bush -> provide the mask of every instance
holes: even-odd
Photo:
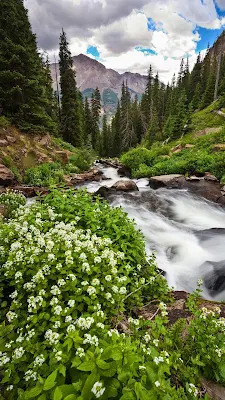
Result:
[[[179,320],[172,328],[168,328],[168,314],[166,304],[159,301],[168,298],[168,289],[165,279],[158,273],[153,259],[147,261],[142,234],[120,209],[111,209],[106,202],[94,201],[85,191],[70,191],[63,193],[54,191],[42,201],[29,207],[20,207],[12,220],[1,222],[0,236],[1,289],[0,299],[2,299],[0,341],[0,364],[3,376],[0,399],[13,400],[85,400],[102,399],[141,400],[150,399],[191,400],[200,396],[199,377],[203,376],[224,383],[225,326],[223,318],[219,318],[219,309],[213,312],[198,307],[199,290],[189,300],[189,308],[192,312],[192,316],[183,336],[185,320]],[[151,321],[121,315],[122,310],[133,313],[137,305],[141,305],[143,299],[156,305],[155,318]],[[121,333],[116,329],[122,318],[125,332]]]
[[[76,154],[71,155],[71,157],[69,159],[69,164],[73,164],[72,165],[77,167],[80,171],[84,171],[89,169],[93,160],[93,154],[89,151],[91,150],[87,150],[83,149],[85,150],[79,150],[74,153]]]
[[[144,164],[148,166],[152,165],[153,158],[151,153],[148,149],[144,148],[139,148],[138,146],[138,148],[131,150],[128,152],[122,155],[121,160],[122,163],[127,167],[131,168],[132,170],[136,170],[138,169],[140,164]]]
[[[26,200],[25,196],[21,193],[15,191],[9,190],[7,190],[7,191],[1,194],[0,195],[0,205],[2,205],[6,206],[6,217],[8,218],[12,216],[14,211],[18,209],[19,206],[24,205],[26,204]]]
[[[64,182],[64,172],[61,165],[58,163],[45,163],[36,167],[30,168],[25,171],[24,182],[27,184],[34,186],[43,186],[50,187]]]
[[[9,127],[10,123],[8,119],[4,116],[0,116],[0,128],[4,128],[5,129]]]

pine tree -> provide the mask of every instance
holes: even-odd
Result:
[[[160,129],[159,124],[157,109],[154,106],[153,111],[152,120],[147,133],[147,139],[150,146],[153,144],[156,139],[158,131],[159,132]]]
[[[84,144],[89,147],[93,146],[92,145],[92,136],[93,126],[92,115],[88,100],[87,96],[86,98],[85,96],[84,109]]]
[[[92,121],[93,121],[92,134],[92,147],[97,151],[99,151],[99,147],[100,133],[99,127],[101,111],[101,97],[100,92],[98,88],[97,87],[95,91],[92,95],[91,103]]]
[[[104,157],[109,156],[109,142],[108,131],[107,118],[106,114],[104,114],[103,119],[102,137],[102,150],[101,155]]]
[[[122,88],[121,104],[120,119],[120,123],[121,145],[121,152],[126,151],[128,151],[132,146],[135,140],[135,134],[134,129],[132,124],[131,111],[131,98],[129,90],[127,84],[125,85],[123,81]]]
[[[192,104],[193,110],[199,109],[198,108],[200,104],[201,98],[201,83],[199,82],[196,87],[195,89],[194,96],[191,103]]]
[[[65,32],[62,29],[62,33],[60,36],[60,42],[59,63],[60,75],[61,97],[61,133],[64,140],[72,144],[77,147],[82,145],[81,119],[80,110],[79,99],[79,95],[76,84],[76,77],[75,72],[73,67],[73,63],[70,51],[69,52],[68,44]]]
[[[22,0],[1,0],[0,3],[0,106],[3,114],[11,119],[11,121],[21,128],[30,132],[42,131],[47,131],[51,132],[55,130],[55,125],[51,117],[48,113],[49,109],[49,101],[46,89],[46,76],[43,67],[42,61],[37,49],[36,38],[32,32],[28,17],[27,11],[24,7]]]
[[[191,74],[190,81],[189,97],[188,99],[189,103],[193,99],[196,87],[199,82],[201,82],[202,63],[201,60],[200,53],[199,52],[196,63]]]
[[[121,141],[122,140],[120,132],[121,132],[121,128],[120,124],[121,120],[121,112],[120,103],[118,102],[116,114],[112,120],[111,128],[112,140],[112,155],[117,157],[120,155],[121,151],[122,144]]]
[[[49,59],[47,54],[46,60],[42,59],[43,65],[44,79],[44,83],[45,95],[47,99],[46,110],[47,113],[51,118],[55,127],[53,125],[53,130],[57,131],[56,130],[59,123],[59,119],[58,121],[59,115],[58,102],[54,92],[53,89],[53,83],[51,74],[50,65]]]
[[[134,101],[131,105],[131,113],[132,123],[134,131],[134,140],[132,146],[134,146],[141,142],[145,134],[145,129],[143,124],[143,120],[142,116],[141,109],[140,105],[138,101],[138,97],[136,94]]]
[[[147,82],[144,96],[143,97],[142,106],[142,110],[145,118],[146,126],[146,127],[149,126],[152,116],[152,109],[153,103],[152,105],[153,95],[153,87],[154,81],[152,69],[151,64],[148,73]]]
[[[203,95],[200,107],[202,109],[206,107],[212,103],[214,99],[215,84],[216,80],[216,63],[214,60],[214,63],[212,67],[211,66],[211,70],[209,73],[207,81],[206,89]]]

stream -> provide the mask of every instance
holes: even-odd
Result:
[[[110,195],[109,200],[112,207],[120,207],[127,212],[130,218],[134,219],[139,229],[143,232],[146,242],[146,250],[149,255],[155,252],[158,267],[164,271],[168,284],[176,290],[184,290],[188,292],[195,290],[199,279],[203,279],[203,297],[210,300],[219,301],[225,301],[225,209],[215,204],[195,196],[184,190],[163,189],[153,190],[148,185],[148,179],[135,180],[140,192],[125,193],[119,192]],[[128,179],[119,177],[115,168],[107,167],[97,164],[99,168],[107,179],[100,182],[91,182],[81,185],[91,192],[95,192],[102,186],[110,187],[119,180]]]

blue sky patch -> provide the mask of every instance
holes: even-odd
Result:
[[[97,59],[101,58],[100,57],[100,54],[97,48],[98,47],[93,46],[89,46],[86,53],[88,56],[89,54],[93,56]]]
[[[201,39],[198,43],[197,41],[197,46],[196,51],[197,53],[207,48],[209,43],[210,47],[211,47],[223,31],[224,30],[223,28],[219,29],[208,29],[200,27],[197,27],[196,30],[199,34],[201,38]]]
[[[157,55],[157,52],[155,50],[148,48],[144,48],[140,46],[139,46],[135,48],[136,50],[142,52],[146,55],[151,55],[149,54],[153,55]]]

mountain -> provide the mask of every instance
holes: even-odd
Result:
[[[127,82],[129,88],[132,96],[138,95],[140,97],[144,93],[148,76],[139,75],[141,74],[127,72],[120,74],[112,69],[107,69],[102,63],[83,54],[73,57],[73,61],[76,73],[77,84],[83,95],[89,98],[97,86],[101,92],[103,109],[109,114],[114,114],[118,100],[121,94],[121,88],[123,81]],[[59,80],[59,65],[51,64],[51,71],[55,91],[56,89],[56,72]]]

